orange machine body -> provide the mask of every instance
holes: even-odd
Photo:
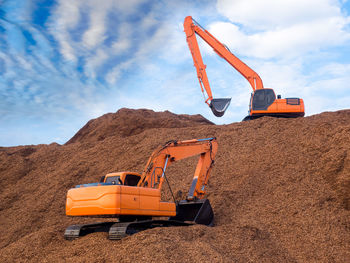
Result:
[[[251,95],[250,103],[249,108],[249,114],[246,118],[252,119],[255,117],[267,116],[278,117],[304,117],[304,103],[302,99],[298,98],[286,98],[282,99],[277,97],[272,89],[260,89],[254,91]],[[264,93],[264,95],[260,96],[259,92],[260,93]]]
[[[166,168],[175,161],[196,155],[200,156],[188,196],[188,200],[204,198],[205,192],[205,187],[208,182],[211,170],[217,150],[217,143],[215,138],[208,139],[181,141],[171,141],[154,151],[147,163],[144,172],[140,174],[133,172],[125,172],[111,173],[101,178],[101,182],[97,183],[79,185],[69,190],[67,194],[66,205],[66,215],[71,216],[113,216],[117,217],[126,215],[131,216],[145,216],[158,217],[166,216],[170,217],[176,215],[176,207],[175,202],[167,202],[161,201],[161,189],[165,176]]]
[[[300,117],[304,116],[304,103],[302,99],[294,98],[281,99],[279,95],[277,99],[273,89],[265,89],[262,80],[258,74],[232,53],[229,49],[195,21],[191,16],[187,16],[184,21],[184,29],[187,41],[193,60],[197,72],[197,76],[203,93],[206,92],[207,96],[205,102],[209,105],[215,116],[221,117],[224,113],[230,103],[231,99],[214,99],[206,72],[206,66],[203,61],[196,37],[196,35],[200,36],[220,57],[224,59],[244,77],[246,78],[253,90],[250,103],[248,119],[264,116],[287,117]]]
[[[81,186],[77,188],[70,189],[67,194],[66,207],[66,214],[70,216],[89,216],[108,215],[112,216],[121,215],[156,216],[176,216],[176,210],[175,203],[169,202],[161,202],[160,189],[156,189],[139,187],[122,185],[118,184],[106,185],[101,184],[96,186]],[[141,177],[139,174],[126,172],[122,173],[115,173],[123,177],[132,174]],[[106,180],[110,177],[116,174],[106,175]]]

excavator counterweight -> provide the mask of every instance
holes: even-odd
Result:
[[[196,224],[213,225],[214,214],[209,200],[205,198],[206,193],[205,188],[208,183],[217,150],[217,143],[216,138],[206,138],[183,141],[170,141],[155,150],[149,159],[142,174],[131,172],[122,172],[110,173],[102,177],[99,183],[81,184],[69,190],[67,194],[66,205],[66,215],[70,216],[117,217],[119,222],[104,222],[69,226],[65,232],[65,238],[70,240],[94,232],[109,232],[109,239],[118,239],[145,229],[163,226],[182,226]],[[167,167],[175,162],[196,155],[200,156],[186,200],[175,200],[173,193],[173,201],[161,201],[161,191],[164,180],[168,183],[166,172]],[[153,217],[168,217],[168,219],[153,219]]]

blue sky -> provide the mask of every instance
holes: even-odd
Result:
[[[304,99],[307,115],[349,108],[350,102],[350,3],[345,0],[230,0],[205,1],[89,0],[31,0],[0,0],[0,146],[49,143],[53,142],[64,143],[89,120],[124,107],[133,108],[146,108],[158,111],[168,110],[178,114],[200,114],[218,124],[230,123],[240,121],[247,113],[251,88],[246,80],[202,42],[200,44],[208,75],[215,97],[232,97],[232,103],[223,118],[216,118],[204,103],[183,29],[183,20],[188,14],[193,17],[261,76],[265,87],[272,88],[283,97],[299,97]]]

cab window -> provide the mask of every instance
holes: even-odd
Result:
[[[127,174],[125,177],[124,185],[131,186],[137,186],[138,183],[140,179],[140,177],[136,175],[131,174]]]
[[[110,183],[118,185],[120,185],[120,180],[119,182],[120,176],[109,176],[111,177],[107,177],[105,183]]]
[[[253,97],[253,103],[252,101],[253,110],[267,110],[268,107],[275,101],[276,97],[274,91],[271,89],[261,89],[255,91]]]

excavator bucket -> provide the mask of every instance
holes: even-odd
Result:
[[[190,201],[184,200],[180,201],[177,206],[177,214],[175,217],[171,217],[170,220],[183,221],[181,222],[189,221],[193,222],[197,224],[201,224],[206,225],[213,226],[214,214],[212,208],[208,199],[204,199],[200,200]]]
[[[231,98],[220,98],[218,99],[212,99],[209,105],[214,115],[218,117],[222,117],[223,116],[231,101]]]

